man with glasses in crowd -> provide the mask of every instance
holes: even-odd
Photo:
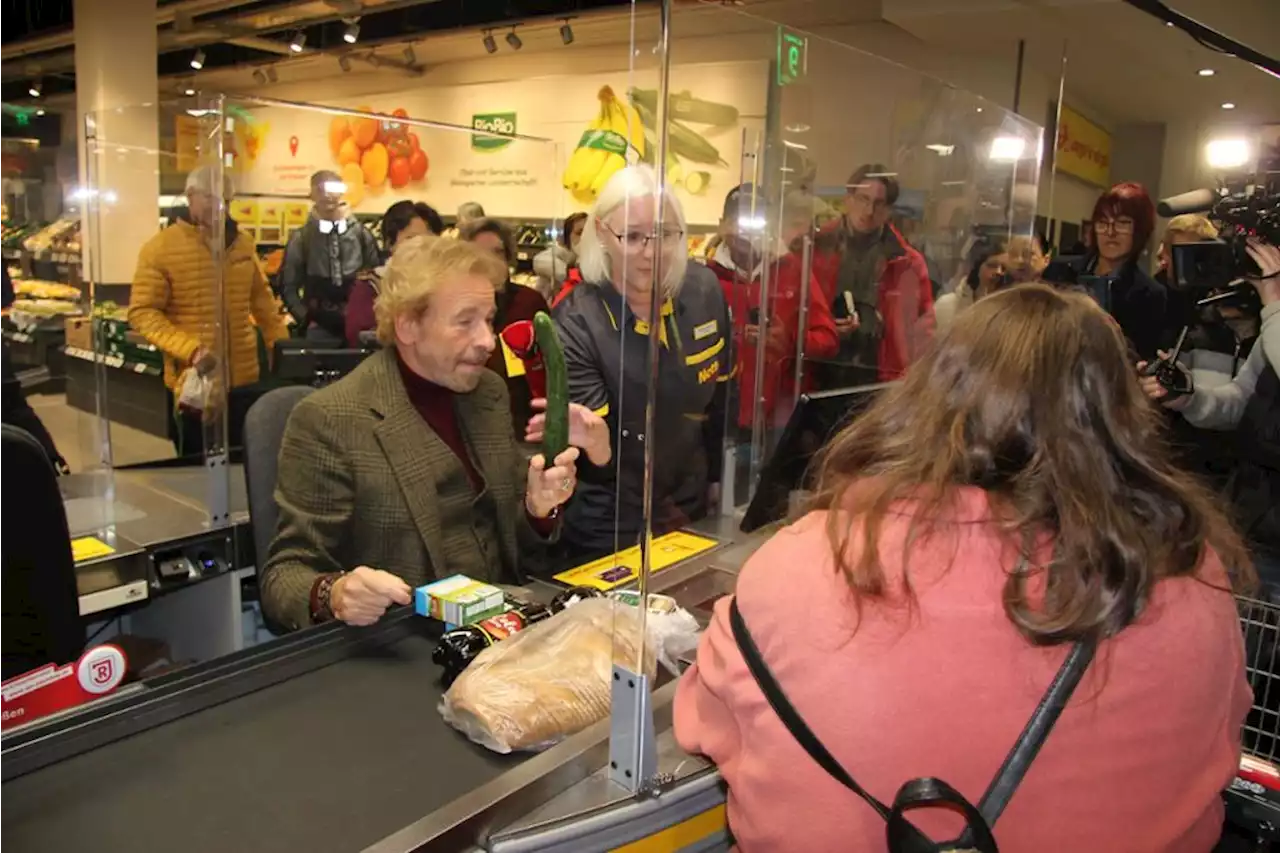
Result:
[[[927,265],[922,255],[889,223],[900,190],[895,173],[879,163],[860,166],[847,181],[843,216],[819,232],[812,269],[831,307],[841,339],[840,355],[823,373],[823,383],[829,388],[897,379],[923,351],[933,335],[933,297]]]

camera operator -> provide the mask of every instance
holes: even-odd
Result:
[[[1141,384],[1147,395],[1171,410],[1180,412],[1194,426],[1208,429],[1235,430],[1235,448],[1239,461],[1227,489],[1239,523],[1253,545],[1258,572],[1274,597],[1280,594],[1280,378],[1276,375],[1280,366],[1280,249],[1252,237],[1246,243],[1246,252],[1259,269],[1259,275],[1247,277],[1258,293],[1262,306],[1259,339],[1233,381],[1216,387],[1195,389],[1192,394],[1166,399],[1168,393],[1155,376],[1141,376]]]

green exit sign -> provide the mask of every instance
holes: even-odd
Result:
[[[779,86],[786,86],[804,77],[807,72],[807,37],[788,31],[783,27],[779,27],[778,32],[777,81]]]

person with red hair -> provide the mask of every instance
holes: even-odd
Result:
[[[1164,338],[1167,314],[1167,292],[1139,268],[1138,262],[1154,231],[1156,211],[1151,197],[1142,185],[1134,182],[1124,182],[1115,185],[1100,196],[1094,207],[1089,226],[1092,232],[1089,252],[1082,261],[1077,272],[1105,277],[1111,280],[1111,299],[1110,312],[1139,356],[1148,360],[1154,358]]]

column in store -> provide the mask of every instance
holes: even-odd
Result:
[[[157,41],[154,0],[75,0],[76,116],[82,209],[98,212],[85,217],[82,245],[85,278],[98,284],[127,284],[132,277],[139,247],[156,233],[158,220],[159,171],[159,133],[157,103]],[[97,144],[86,145],[86,117],[90,122]]]

